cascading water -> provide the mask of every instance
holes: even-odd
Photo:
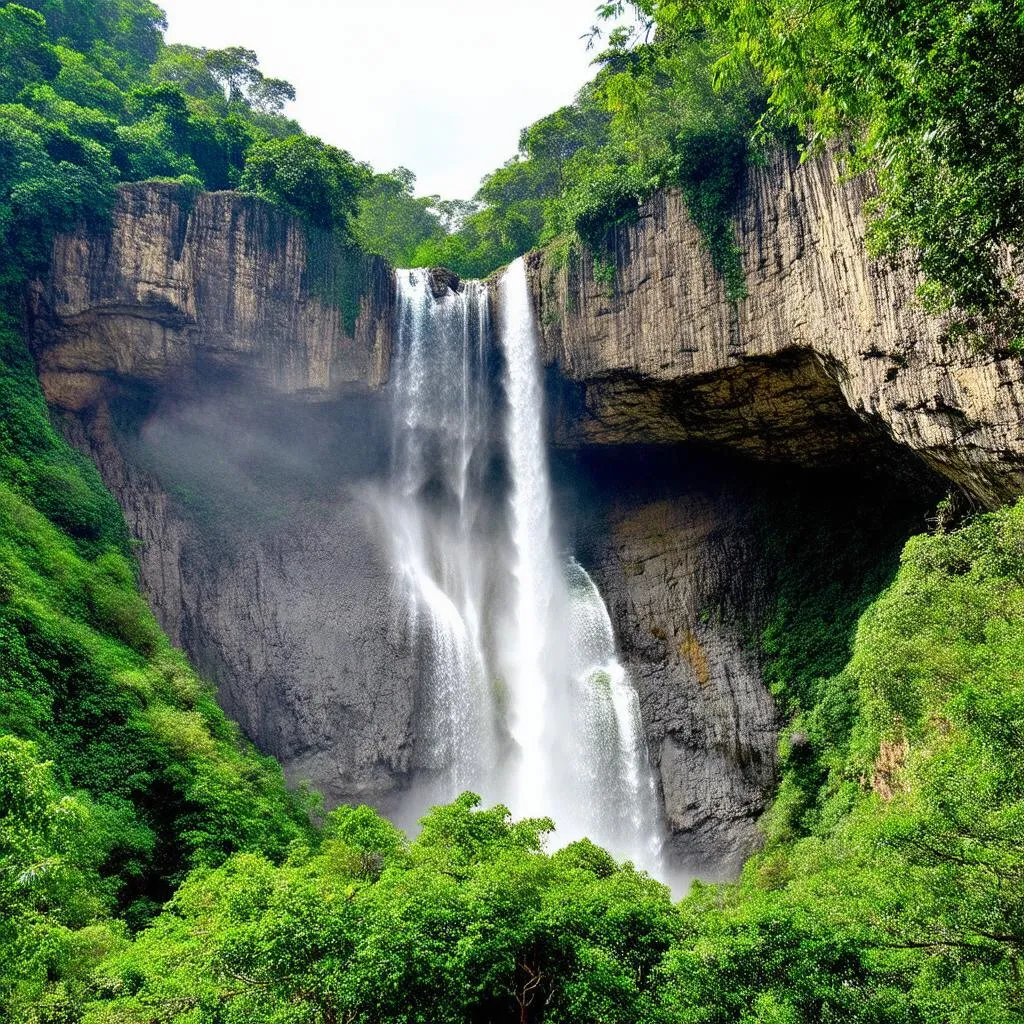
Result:
[[[469,486],[475,457],[485,433],[484,344],[488,334],[487,290],[475,281],[438,303],[431,294],[425,270],[398,273],[398,315],[393,381],[396,396],[392,490],[386,511],[400,579],[399,610],[406,614],[409,629],[423,645],[424,678],[419,768],[425,773],[429,792],[439,799],[481,783],[494,763],[493,718],[485,656],[480,639],[482,574],[473,537],[479,487]]]
[[[649,766],[636,693],[617,656],[610,617],[596,585],[580,564],[557,551],[544,429],[543,387],[525,268],[518,260],[499,281],[500,326],[492,339],[487,288],[476,281],[435,300],[426,271],[398,271],[398,316],[392,384],[395,408],[393,477],[384,512],[398,570],[397,614],[422,651],[423,677],[417,741],[417,783],[410,795],[410,816],[467,788],[508,805],[516,815],[550,815],[557,822],[560,843],[585,836],[653,871],[659,871],[662,826],[655,782]]]

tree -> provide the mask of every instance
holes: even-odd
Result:
[[[99,44],[120,55],[120,63],[138,72],[152,62],[159,50],[166,21],[162,10],[149,0],[25,0],[25,5],[44,15],[52,41],[65,40],[76,49],[87,51]]]
[[[347,233],[350,218],[357,214],[359,198],[368,184],[369,173],[365,165],[357,164],[348,153],[308,136],[294,136],[286,139],[272,139],[256,143],[249,152],[240,185],[243,192],[274,202],[301,216],[314,226],[330,230],[336,228]]]
[[[56,1015],[69,1009],[70,995],[80,996],[89,972],[114,937],[105,927],[93,925],[105,913],[104,890],[97,868],[104,853],[91,806],[86,799],[61,793],[53,778],[53,765],[39,761],[35,745],[0,735],[0,1012],[7,1020],[33,1020],[35,1008],[45,1005]],[[93,932],[87,937],[75,933],[92,924]]]
[[[803,136],[806,152],[816,152],[830,139],[850,140],[844,148],[853,170],[871,172],[878,185],[869,248],[877,255],[895,257],[910,250],[928,279],[921,296],[935,309],[959,308],[962,326],[972,330],[974,316],[996,315],[1003,319],[1003,333],[1011,338],[1024,328],[1024,319],[1003,259],[1007,248],[1024,239],[1024,178],[1024,131],[1019,114],[1019,96],[1024,84],[1024,27],[1017,5],[1005,0],[947,0],[935,3],[835,0],[792,3],[724,0],[702,5],[664,0],[644,0],[633,5],[657,23],[658,36],[671,44],[704,33],[718,40],[717,82],[739,82],[757,74],[767,87],[767,114],[760,127],[771,135],[784,125]],[[608,13],[621,14],[622,4],[613,4]]]
[[[45,21],[38,13],[18,4],[10,3],[0,8],[0,102],[14,101],[21,89],[29,82],[48,81],[56,76],[60,68],[59,62],[48,42]]]
[[[408,266],[415,261],[418,248],[425,242],[444,238],[445,230],[437,210],[438,197],[415,197],[415,175],[407,169],[400,167],[388,174],[374,175],[360,198],[358,215],[353,224],[353,236],[365,251],[382,255],[394,266]]]

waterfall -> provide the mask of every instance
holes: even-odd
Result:
[[[499,339],[505,357],[506,435],[511,483],[510,499],[515,592],[505,634],[505,672],[510,696],[509,729],[519,749],[514,802],[525,814],[552,810],[549,797],[553,786],[552,743],[544,734],[551,731],[551,679],[560,675],[559,646],[550,643],[563,608],[556,607],[558,566],[552,536],[550,484],[544,442],[543,397],[528,289],[521,260],[507,270],[499,282],[499,299],[502,316]]]
[[[655,872],[659,868],[662,833],[661,809],[653,773],[650,769],[637,692],[618,657],[610,615],[598,589],[588,572],[572,558],[568,567],[569,607],[567,636],[571,655],[570,673],[574,706],[578,725],[574,733],[574,774],[580,781],[580,799],[585,801],[603,844]]]
[[[422,646],[423,681],[418,768],[426,775],[427,790],[438,800],[481,784],[494,760],[495,743],[486,659],[481,638],[482,577],[473,535],[478,488],[469,487],[474,455],[480,447],[487,427],[483,400],[484,346],[488,333],[487,289],[475,281],[439,302],[432,297],[426,271],[399,271],[393,388],[396,397],[393,445],[392,489],[383,521],[390,530],[400,584],[397,599],[409,630]]]
[[[416,780],[407,800],[406,817],[421,814],[428,805],[472,788],[489,802],[504,801],[516,815],[550,815],[557,823],[560,844],[584,836],[658,873],[663,826],[656,784],[649,764],[636,691],[617,654],[611,618],[594,580],[574,558],[558,551],[545,434],[544,389],[525,268],[521,260],[511,265],[498,282],[499,325],[491,327],[487,287],[476,281],[435,300],[425,271],[398,271],[398,306],[391,388],[394,408],[392,479],[382,509],[396,564],[396,620],[421,652],[422,673],[417,714]]]

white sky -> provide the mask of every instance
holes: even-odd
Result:
[[[168,41],[211,47],[241,45],[257,51],[264,74],[292,81],[299,95],[289,111],[308,131],[385,171],[402,164],[417,173],[417,191],[452,198],[471,198],[482,176],[515,154],[520,129],[567,102],[593,73],[585,43],[579,38],[593,23],[597,0],[277,0],[158,0],[168,15]]]

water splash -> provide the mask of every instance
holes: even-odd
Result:
[[[574,702],[578,720],[575,755],[575,775],[580,781],[580,798],[592,802],[592,820],[597,822],[603,844],[655,872],[661,867],[662,824],[659,798],[653,774],[650,769],[637,692],[618,657],[610,615],[601,594],[587,571],[572,558],[568,570],[569,602],[568,629]]]

